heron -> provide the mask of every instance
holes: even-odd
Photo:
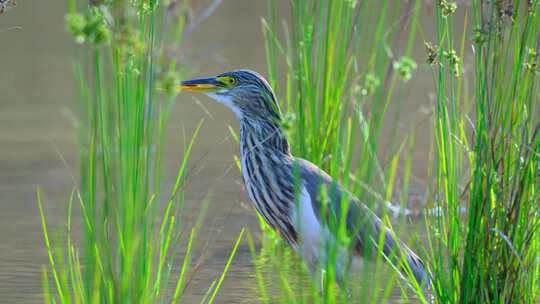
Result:
[[[246,191],[255,208],[269,226],[276,230],[281,237],[297,251],[312,270],[320,265],[324,265],[325,253],[324,249],[328,242],[335,242],[335,236],[329,227],[330,217],[338,218],[341,210],[346,210],[345,224],[351,245],[339,252],[351,253],[342,256],[351,256],[353,261],[377,252],[382,252],[387,260],[412,274],[420,286],[429,286],[428,273],[421,259],[383,223],[379,217],[321,169],[309,161],[292,155],[289,142],[282,127],[282,116],[276,96],[270,85],[259,73],[249,70],[234,70],[212,77],[189,80],[181,82],[178,89],[185,92],[201,92],[227,107],[234,113],[240,124],[240,153],[242,177]],[[336,271],[340,277],[347,259],[336,260]]]

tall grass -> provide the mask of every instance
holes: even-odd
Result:
[[[388,107],[391,102],[399,103],[404,94],[405,83],[410,79],[417,65],[410,57],[415,37],[420,1],[323,1],[293,0],[286,11],[278,9],[278,1],[268,1],[268,16],[263,21],[269,81],[277,93],[285,112],[283,126],[288,133],[293,155],[308,159],[323,168],[364,202],[383,215],[384,221],[390,226],[385,206],[398,197],[406,199],[410,167],[409,147],[413,142],[413,136],[401,140],[395,137],[397,123],[390,123],[389,138],[397,143],[384,151],[384,160],[379,146],[383,123],[391,119],[395,121],[400,117],[388,117]],[[334,267],[341,254],[337,248],[351,246],[345,227],[345,219],[334,223],[328,223],[336,240],[334,246],[326,246],[324,255],[328,257],[320,266],[323,272],[319,282],[309,279],[309,274],[297,256],[275,242],[274,238],[263,238],[262,252],[254,254],[260,294],[267,302],[304,303],[366,302],[375,303],[388,299],[398,281],[396,273],[383,268],[384,257],[380,252],[373,257],[374,266],[365,266],[356,277],[343,276],[339,285],[335,284],[337,276],[343,275]],[[399,166],[403,167],[401,184],[397,184],[397,174]],[[405,41],[405,47],[400,49],[393,47],[399,41]],[[264,286],[270,281],[278,282],[270,286]]]
[[[45,302],[54,303],[140,303],[179,302],[187,287],[193,247],[207,204],[203,203],[194,228],[188,229],[182,212],[188,159],[200,126],[186,143],[173,186],[168,192],[164,192],[162,185],[161,159],[165,127],[173,100],[178,68],[175,60],[165,56],[167,47],[180,43],[185,24],[186,1],[166,3],[155,1],[130,1],[124,0],[79,2],[69,0],[67,24],[76,41],[82,44],[75,74],[79,93],[79,146],[80,180],[70,199],[65,238],[54,243],[46,223],[40,194],[39,203],[45,241],[50,263],[44,275]],[[228,262],[221,277],[210,285],[203,302],[213,302],[231,261]],[[81,242],[75,242],[73,218],[82,218]],[[164,89],[159,97],[156,87]],[[78,213],[76,217],[72,217],[72,210]],[[236,252],[238,241],[232,253]]]
[[[535,303],[539,295],[540,266],[539,195],[540,116],[538,87],[540,34],[538,1],[496,1],[472,2],[472,7],[457,11],[465,17],[463,25],[454,23],[457,4],[447,1],[435,1],[436,40],[426,43],[428,63],[432,65],[435,82],[434,143],[433,203],[436,211],[435,217],[428,217],[428,265],[432,276],[434,300],[439,303]],[[325,169],[365,202],[387,203],[393,199],[398,185],[396,181],[397,165],[403,165],[400,199],[407,197],[407,184],[410,174],[410,158],[405,151],[414,143],[412,137],[400,141],[392,136],[387,160],[380,161],[379,142],[389,103],[400,100],[403,85],[417,65],[409,57],[414,43],[419,2],[319,1],[290,1],[290,25],[281,26],[275,1],[269,1],[269,15],[263,22],[270,82],[277,91],[285,110],[284,128],[288,130],[294,154],[307,158]],[[321,295],[297,257],[270,238],[263,238],[263,246],[255,261],[260,294],[268,302],[334,303],[340,301],[378,302],[387,300],[395,282],[393,278],[378,286],[378,278],[367,270],[358,278],[349,278],[348,286],[365,282],[367,287],[353,289],[353,296],[344,298],[344,291],[325,284]],[[397,51],[392,46],[394,35],[400,36],[406,48]],[[321,267],[330,274],[331,281],[333,264],[331,260]],[[420,288],[414,288],[421,302],[428,302]],[[380,270],[380,257],[375,257],[375,269]],[[277,283],[267,287],[273,277]],[[342,241],[337,233],[337,244]]]
[[[538,212],[540,200],[540,130],[539,60],[537,52],[540,46],[540,11],[538,1],[473,1],[470,9],[464,8],[459,11],[465,14],[465,25],[462,33],[455,31],[455,4],[438,0],[435,12],[437,38],[430,48],[437,94],[436,111],[434,118],[436,146],[436,204],[441,212],[440,216],[430,221],[429,249],[433,276],[433,290],[437,303],[535,303],[538,299],[540,287],[540,216]],[[472,67],[462,65],[472,61]]]

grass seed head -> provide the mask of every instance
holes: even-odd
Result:
[[[431,65],[435,65],[439,63],[439,59],[438,56],[439,50],[438,46],[426,41],[424,44],[426,49],[427,57],[426,62]]]
[[[398,60],[393,63],[394,70],[396,70],[399,75],[403,80],[403,81],[407,81],[411,79],[412,77],[412,72],[417,69],[417,63],[411,58],[407,56],[403,56]]]
[[[447,17],[454,14],[456,12],[457,8],[457,4],[452,2],[448,2],[447,0],[441,0],[439,3],[439,4],[441,8],[443,17]]]
[[[447,60],[455,76],[458,77],[460,72],[460,66],[461,60],[454,49],[449,51],[444,51],[443,55]]]

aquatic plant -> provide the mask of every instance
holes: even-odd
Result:
[[[390,103],[399,104],[407,81],[413,77],[417,64],[410,56],[415,38],[420,2],[360,1],[315,1],[297,0],[290,3],[290,23],[283,27],[278,18],[277,1],[269,1],[268,16],[263,21],[269,81],[274,88],[285,112],[283,128],[287,131],[293,153],[309,160],[323,168],[362,201],[383,216],[386,226],[391,226],[385,206],[401,205],[396,200],[406,201],[410,168],[410,146],[413,142],[413,136],[400,140],[395,137],[397,123],[391,123],[390,138],[396,143],[386,150],[382,158],[379,149],[383,123],[388,120],[387,113]],[[366,265],[350,277],[340,278],[340,284],[335,284],[337,276],[336,261],[340,248],[351,246],[345,230],[345,220],[338,223],[328,223],[336,244],[323,249],[327,260],[320,265],[322,275],[313,280],[300,259],[287,248],[280,246],[272,232],[263,226],[262,248],[260,253],[253,252],[261,297],[268,302],[300,303],[375,302],[387,300],[401,275],[382,266],[386,258],[380,251],[370,258],[373,265]],[[406,45],[402,48],[394,47],[396,39],[405,39]],[[397,171],[400,166],[404,168],[399,183]],[[412,289],[422,290],[419,286],[402,290],[410,294]],[[397,122],[400,116],[390,118]],[[269,286],[264,286],[269,282],[277,282]],[[378,242],[385,242],[382,235]]]
[[[538,86],[540,31],[538,1],[498,1],[474,2],[470,8],[448,1],[437,1],[435,6],[436,36],[434,42],[425,42],[428,64],[432,66],[436,96],[434,110],[433,151],[428,196],[430,211],[427,215],[428,246],[425,250],[432,277],[432,296],[437,303],[534,303],[538,299],[540,265],[539,192],[540,119]],[[404,14],[414,20],[406,37],[405,53],[396,57],[389,41],[393,32],[387,20],[390,13],[399,11],[397,6],[388,2],[353,1],[329,2],[291,1],[291,26],[281,33],[275,2],[270,2],[269,15],[263,22],[270,78],[287,112],[285,122],[295,152],[322,166],[368,203],[388,204],[395,194],[395,179],[401,155],[405,156],[401,198],[407,196],[407,182],[410,175],[410,161],[403,153],[413,146],[413,137],[391,145],[390,161],[379,161],[380,132],[390,100],[396,100],[396,84],[410,80],[417,65],[409,56],[414,40],[418,3],[407,2],[411,10]],[[322,297],[297,257],[275,242],[275,238],[266,230],[261,253],[254,253],[261,297],[270,303],[274,291],[281,302],[335,303],[349,291],[337,290],[331,285],[324,285]],[[354,293],[346,301],[376,302],[388,299],[394,280],[388,280],[381,288],[375,283]],[[423,290],[414,286],[401,289],[406,294],[412,289],[421,302],[428,302]],[[373,273],[347,282],[378,282]],[[461,32],[456,31],[457,14],[464,17]],[[280,67],[280,58],[284,59],[285,73]],[[385,173],[381,163],[391,164]],[[321,265],[331,273],[333,265]],[[265,286],[274,277],[277,284]],[[280,81],[279,75],[286,75],[285,81]],[[274,273],[267,274],[269,266]]]
[[[174,90],[167,90],[166,84],[177,79],[178,64],[174,58],[168,58],[163,50],[171,44],[179,45],[185,25],[187,2],[129,1],[125,0],[80,2],[69,0],[66,26],[80,46],[75,72],[79,97],[78,104],[79,124],[78,128],[80,180],[71,195],[64,239],[54,241],[46,224],[41,193],[38,197],[45,242],[50,263],[43,275],[45,303],[138,303],[179,302],[188,286],[192,252],[209,200],[204,201],[195,217],[199,218],[192,229],[186,228],[183,210],[187,163],[201,123],[185,145],[173,185],[166,193],[162,186],[162,169],[161,158],[165,128],[174,98]],[[210,284],[204,302],[213,302],[230,264],[230,258],[220,277]],[[74,218],[81,218],[81,242],[74,242]],[[232,251],[231,260],[239,244],[242,233]]]
[[[540,43],[539,1],[500,1],[472,2],[472,8],[449,6],[450,2],[438,1],[435,11],[437,36],[430,55],[433,72],[437,95],[434,122],[436,145],[434,205],[440,212],[438,217],[428,219],[430,265],[433,271],[433,291],[437,303],[536,303],[539,295],[540,271],[540,218],[538,213],[540,180],[538,175],[540,171],[540,96],[538,92],[538,59],[536,51]],[[463,33],[455,32],[455,13],[465,11]],[[471,68],[462,67],[465,62],[472,62]]]

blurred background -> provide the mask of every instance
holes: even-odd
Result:
[[[77,180],[75,116],[74,111],[76,97],[73,70],[77,45],[66,31],[64,20],[66,9],[64,1],[19,1],[18,6],[0,15],[0,281],[0,303],[35,303],[41,300],[43,266],[48,263],[36,201],[36,191],[39,186],[43,192],[48,224],[53,229],[60,227],[66,213],[66,201]],[[241,228],[247,226],[254,230],[258,229],[257,219],[244,193],[239,174],[233,162],[233,156],[237,151],[236,143],[231,139],[227,126],[238,128],[234,116],[223,107],[212,102],[204,96],[186,95],[178,97],[167,135],[164,165],[173,173],[180,163],[183,146],[183,134],[191,134],[200,120],[205,120],[192,155],[187,195],[188,209],[198,204],[211,192],[211,205],[199,246],[200,265],[191,283],[186,300],[199,299],[206,291],[208,284],[223,268],[233,243]],[[190,76],[204,76],[215,75],[230,69],[247,68],[267,74],[261,30],[261,19],[265,13],[265,1],[228,0],[222,2],[208,18],[187,34],[181,56],[182,62],[190,64]],[[413,186],[410,205],[422,201],[425,180],[431,121],[428,115],[430,102],[429,91],[433,86],[421,42],[429,33],[422,32],[418,38],[420,42],[414,56],[419,65],[412,80],[408,83],[403,108],[391,108],[390,113],[400,112],[403,126],[406,131],[414,124],[417,130],[416,147],[413,157]],[[218,302],[236,303],[241,302],[252,303],[255,295],[251,271],[251,253],[243,242],[220,291]],[[205,10],[211,1],[193,1],[193,15]]]

